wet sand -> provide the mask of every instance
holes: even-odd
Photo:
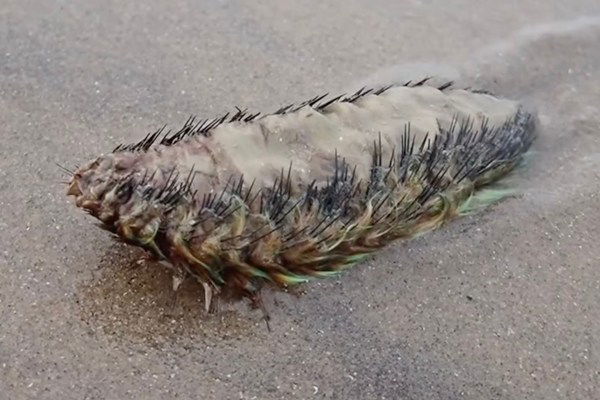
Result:
[[[257,2],[219,1],[198,3],[157,1],[124,5],[118,1],[54,2],[8,0],[0,4],[0,216],[0,398],[13,399],[543,399],[588,399],[600,397],[600,98],[600,4],[596,1],[406,1]],[[66,199],[57,163],[72,167],[123,142],[135,141],[162,124],[181,125],[192,112],[210,117],[238,105],[264,111],[323,92],[338,92],[364,84],[419,78],[431,74],[522,101],[539,112],[539,136],[529,163],[510,179],[521,195],[418,239],[394,245],[338,278],[305,285],[299,295],[268,293],[272,332],[268,333],[259,313],[242,305],[226,306],[218,316],[203,315],[201,288],[187,283],[176,298],[170,290],[170,276],[157,265],[139,262],[141,253],[114,242]]]

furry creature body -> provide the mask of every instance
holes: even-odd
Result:
[[[76,204],[101,221],[102,226],[126,242],[148,250],[174,272],[174,283],[191,276],[204,286],[207,310],[214,295],[247,299],[260,306],[260,290],[266,285],[282,288],[336,274],[393,241],[413,237],[435,228],[465,211],[483,187],[503,177],[518,164],[534,139],[534,118],[517,103],[477,91],[454,89],[450,83],[437,88],[422,82],[392,85],[335,97],[322,96],[263,115],[240,109],[212,120],[189,119],[180,130],[173,132],[160,129],[137,143],[120,146],[77,169],[72,175],[67,193],[75,198]]]

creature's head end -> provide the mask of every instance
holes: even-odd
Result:
[[[103,155],[88,163],[74,171],[68,183],[67,196],[74,196],[77,207],[82,208],[104,222],[109,222],[112,218],[112,213],[113,207],[108,207],[113,201],[117,191],[118,182],[122,181],[122,178],[131,172],[135,157],[130,154],[113,154]]]

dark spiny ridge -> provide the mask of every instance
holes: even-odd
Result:
[[[162,138],[158,143],[165,146],[170,146],[179,142],[186,138],[200,135],[209,136],[214,129],[225,123],[249,123],[255,120],[271,115],[283,115],[296,112],[307,106],[311,107],[318,112],[324,112],[327,107],[336,102],[344,102],[353,103],[369,94],[380,95],[396,85],[391,84],[376,89],[363,87],[354,93],[347,96],[343,94],[326,100],[328,93],[318,96],[297,104],[290,104],[280,108],[271,114],[251,113],[246,109],[236,107],[236,112],[228,119],[231,113],[227,112],[223,116],[212,119],[199,119],[195,116],[190,116],[181,129],[171,134],[170,130],[163,134],[166,126],[152,133],[147,134],[140,142],[127,145],[120,144],[112,152],[123,152],[127,151],[134,152],[147,152],[162,134]],[[427,77],[416,83],[409,81],[399,86],[412,87],[422,86],[432,78]],[[454,82],[448,82],[437,88],[442,91],[451,87]]]
[[[373,207],[374,223],[400,210],[397,216],[407,223],[416,219],[428,211],[425,206],[429,200],[443,192],[451,184],[457,184],[466,179],[472,180],[489,170],[500,165],[515,162],[531,145],[533,138],[532,116],[521,111],[498,127],[491,128],[486,120],[479,129],[473,129],[473,120],[466,120],[459,123],[457,118],[431,141],[425,137],[415,153],[415,141],[408,124],[397,148],[391,150],[392,157],[384,163],[381,139],[374,143],[370,180],[364,184],[356,181],[355,169],[336,153],[333,162],[333,173],[324,185],[320,187],[313,182],[306,187],[303,194],[295,198],[292,192],[291,176],[292,164],[287,171],[282,171],[271,187],[255,190],[253,181],[246,190],[243,177],[231,177],[219,193],[201,195],[191,191],[194,175],[193,169],[183,181],[173,167],[166,182],[161,189],[148,186],[152,178],[148,179],[146,173],[139,183],[128,177],[120,184],[119,195],[128,200],[136,188],[146,200],[156,200],[167,207],[167,212],[180,205],[196,205],[198,209],[196,224],[208,218],[217,218],[222,222],[241,207],[252,209],[255,203],[259,201],[259,212],[267,218],[265,223],[242,237],[224,238],[223,243],[237,238],[246,240],[246,245],[253,243],[276,231],[284,238],[284,248],[290,248],[302,234],[321,240],[320,235],[336,222],[341,221],[345,226],[358,217],[366,202],[371,200]],[[307,212],[311,211],[316,205],[319,216],[315,224],[298,232],[286,226],[285,221],[293,210],[299,208]],[[415,180],[423,183],[424,187],[417,197],[405,204],[405,195],[399,199],[392,198],[395,188]],[[464,160],[454,173],[452,181],[444,178],[453,164],[453,156]],[[393,183],[385,181],[390,175],[388,169],[393,169],[396,179]],[[237,207],[233,207],[233,198],[240,200]],[[389,211],[379,213],[387,203]],[[351,205],[364,205],[357,208]]]

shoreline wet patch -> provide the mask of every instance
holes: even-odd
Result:
[[[266,331],[258,314],[235,309],[246,306],[221,302],[219,312],[210,315],[204,311],[202,289],[201,285],[191,280],[183,282],[177,292],[173,292],[171,274],[163,267],[151,261],[143,260],[143,253],[137,249],[130,249],[120,244],[109,250],[100,260],[92,278],[84,283],[78,292],[77,299],[79,316],[88,327],[91,334],[101,333],[117,340],[140,342],[157,346],[175,341],[190,339],[200,343],[206,341],[214,344],[215,340],[233,340],[257,331]]]

